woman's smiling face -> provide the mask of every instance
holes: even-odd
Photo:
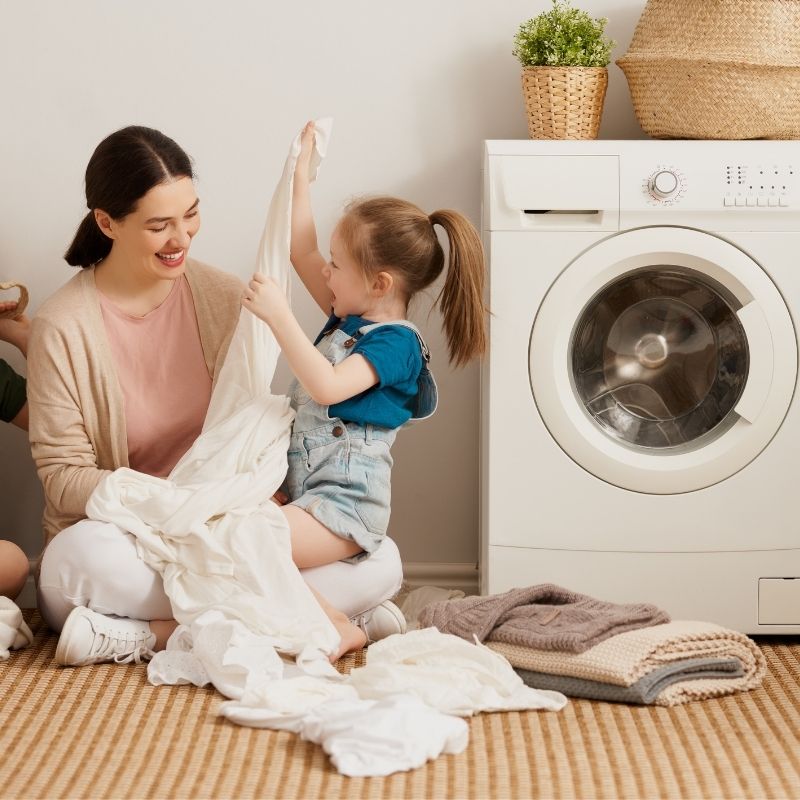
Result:
[[[193,181],[186,176],[155,185],[138,202],[135,210],[120,220],[114,220],[100,210],[95,212],[99,228],[113,240],[112,251],[114,258],[122,258],[133,268],[152,278],[162,279],[174,279],[183,274],[191,240],[200,228],[199,202]]]

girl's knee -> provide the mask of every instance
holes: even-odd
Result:
[[[24,552],[14,543],[4,540],[0,540],[0,594],[14,600],[22,590],[28,577],[29,571],[29,561]]]

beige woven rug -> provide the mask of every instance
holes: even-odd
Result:
[[[215,716],[221,698],[214,690],[189,687],[153,687],[147,684],[145,666],[102,666],[62,670],[51,663],[57,639],[47,631],[36,613],[26,614],[36,635],[35,644],[0,665],[0,798],[498,798],[800,798],[800,639],[761,640],[770,669],[762,687],[750,693],[673,708],[646,708],[579,700],[570,702],[564,711],[485,714],[470,720],[470,746],[461,756],[444,756],[417,770],[384,778],[344,778],[332,769],[321,749],[290,734],[238,727]],[[363,662],[363,652],[342,662],[343,670]]]

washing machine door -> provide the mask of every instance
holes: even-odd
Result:
[[[792,321],[782,297],[763,269],[743,251],[716,236],[687,228],[653,227],[625,232],[601,242],[578,257],[561,274],[544,299],[534,322],[530,350],[530,377],[536,405],[553,438],[574,461],[599,478],[623,488],[646,493],[667,494],[695,491],[728,478],[758,456],[778,430],[789,408],[797,374],[797,347]]]

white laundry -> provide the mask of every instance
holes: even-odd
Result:
[[[443,713],[466,715],[486,709],[560,709],[567,700],[561,695],[527,688],[500,655],[431,629],[388,639],[370,648],[367,665],[343,679],[326,658],[337,649],[340,638],[292,562],[288,526],[281,510],[269,500],[284,478],[292,413],[285,397],[270,395],[270,385],[279,351],[269,327],[244,310],[217,382],[201,436],[165,480],[121,468],[105,478],[92,495],[86,509],[88,518],[112,523],[135,536],[140,557],[160,573],[179,625],[165,649],[151,660],[147,673],[152,683],[211,683],[231,701],[222,704],[221,714],[240,724],[294,731],[324,747],[339,770],[350,775],[383,775],[417,766],[442,752],[459,752],[466,746],[467,729],[464,721]],[[259,253],[259,269],[287,287],[292,183],[300,137],[295,139],[270,207]],[[325,152],[331,121],[316,122],[317,142],[312,174]]]
[[[4,596],[0,596],[0,661],[7,660],[10,655],[10,650],[22,649],[32,643],[33,635],[23,618],[22,612],[12,600]]]
[[[507,660],[475,641],[474,645],[459,637],[441,633],[435,628],[427,628],[388,638],[369,646],[366,666],[351,671],[349,682],[363,699],[380,699],[399,692],[413,694],[428,705],[448,714],[465,716],[484,711],[543,709],[557,711],[566,706],[567,698],[559,692],[530,689],[515,672]]]

